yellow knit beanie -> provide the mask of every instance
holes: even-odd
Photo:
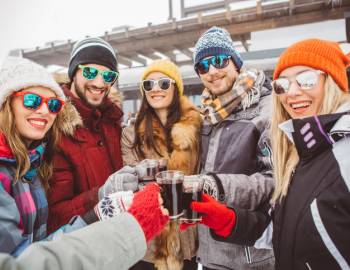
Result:
[[[156,60],[149,65],[144,71],[141,78],[142,82],[150,73],[155,72],[159,72],[163,73],[173,80],[175,80],[179,93],[180,97],[183,93],[184,89],[182,77],[179,69],[177,65],[176,65],[171,61],[167,59],[163,59],[159,60]],[[141,85],[140,88],[141,92],[143,95],[143,91]]]

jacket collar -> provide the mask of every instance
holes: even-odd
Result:
[[[350,112],[343,112],[334,114],[322,115],[299,119],[291,119],[279,125],[279,127],[286,135],[290,141],[294,143],[299,155],[300,159],[307,159],[332,147],[332,144],[344,136],[350,133]]]
[[[115,104],[108,98],[105,101],[103,105],[97,108],[92,108],[87,105],[80,99],[74,96],[70,90],[67,85],[63,85],[62,87],[65,94],[69,98],[80,114],[82,118],[84,125],[88,127],[96,127],[100,122],[104,122],[108,123],[120,121],[123,114],[120,108]]]

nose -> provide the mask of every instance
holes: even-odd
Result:
[[[290,81],[289,89],[287,93],[290,96],[297,96],[302,94],[302,91],[298,85],[296,81],[292,81],[291,83]]]
[[[106,83],[105,83],[101,74],[98,74],[94,80],[93,79],[92,84],[97,88],[101,88],[105,87]]]
[[[162,91],[162,90],[159,85],[160,84],[156,83],[152,86],[154,87],[150,90],[153,91]]]
[[[39,108],[35,111],[36,113],[45,114],[49,114],[50,112],[48,108],[48,106],[46,102],[43,102]]]
[[[210,65],[209,68],[208,74],[211,75],[215,75],[218,71],[213,65]]]

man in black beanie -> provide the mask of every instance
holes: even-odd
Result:
[[[82,122],[82,124],[75,127],[74,135],[62,137],[59,150],[54,157],[54,169],[53,176],[50,182],[49,203],[49,209],[48,232],[51,232],[70,221],[73,216],[87,214],[95,206],[99,199],[99,194],[108,195],[106,191],[116,192],[128,179],[137,184],[137,177],[128,173],[129,178],[124,178],[119,181],[105,181],[110,175],[121,168],[123,164],[121,155],[120,138],[121,128],[120,124],[123,113],[119,107],[109,99],[108,95],[112,86],[118,80],[117,58],[113,47],[101,38],[87,38],[76,43],[71,53],[68,72],[70,83],[62,86],[64,92],[79,112],[81,119],[72,119],[72,123]]]

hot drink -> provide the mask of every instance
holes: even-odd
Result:
[[[166,183],[160,184],[161,189],[161,193],[163,200],[163,204],[166,209],[168,209],[170,218],[171,217],[176,217],[182,214],[183,210],[182,201],[182,184],[181,182],[179,183]]]
[[[138,164],[136,165],[136,169],[138,177],[139,183],[146,182],[150,182],[155,181],[155,176],[158,171],[158,162],[157,160],[145,159]]]
[[[157,172],[157,167],[146,167],[146,173],[143,177],[142,181],[155,181],[155,176]]]
[[[182,192],[183,188],[183,184],[184,174],[179,171],[169,171],[164,171],[157,173],[156,178],[157,183],[161,188],[161,195],[163,200],[163,204],[165,208],[169,211],[169,219],[176,219],[183,215],[183,199],[182,201],[183,194]]]
[[[158,170],[159,172],[166,171],[167,169],[167,160],[165,159],[160,159],[158,162]]]
[[[167,169],[167,166],[159,166],[158,169],[159,172],[164,171],[168,170]]]
[[[198,192],[188,193],[183,192],[183,203],[184,211],[185,209],[184,216],[180,219],[183,221],[187,223],[194,223],[201,220],[201,214],[192,210],[190,206],[192,201],[200,201],[201,199],[201,191],[196,191]]]

